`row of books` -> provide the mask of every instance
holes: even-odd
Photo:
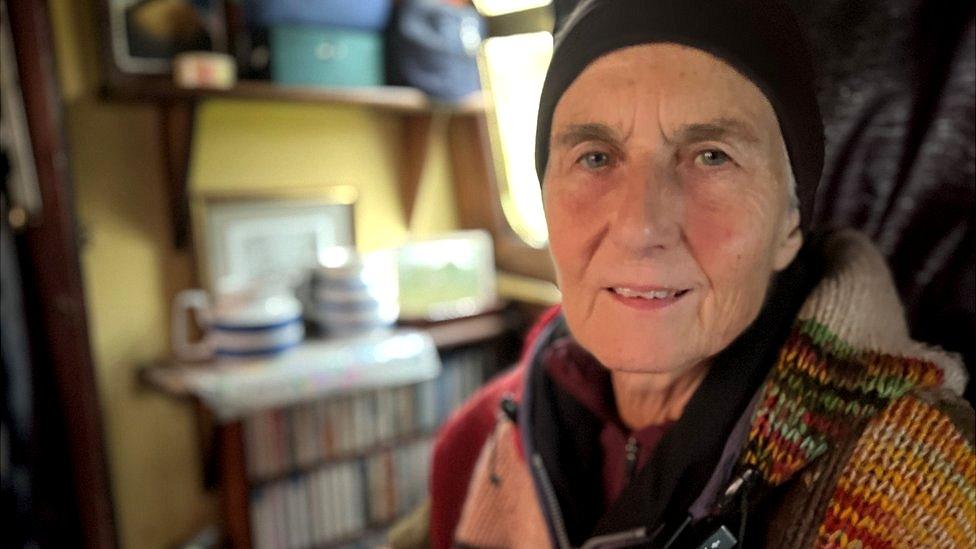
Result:
[[[306,402],[286,408],[267,409],[249,416],[243,420],[246,463],[249,478],[253,484],[266,481],[328,461],[350,457],[421,434],[431,433],[482,383],[488,357],[481,348],[473,347],[447,353],[442,357],[443,369],[438,377],[418,384],[371,390]]]
[[[355,546],[355,540],[369,528],[383,526],[409,511],[425,497],[432,439],[428,438],[355,459],[341,461],[252,488],[250,498],[252,545],[255,549],[301,549],[321,546],[342,541]]]

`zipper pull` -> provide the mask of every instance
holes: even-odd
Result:
[[[518,405],[513,394],[511,393],[505,393],[502,397],[500,403],[500,408],[507,418],[514,423],[518,423]]]
[[[518,405],[514,397],[511,393],[505,393],[502,397],[500,403],[500,409],[489,442],[491,446],[491,451],[489,455],[489,479],[492,485],[497,487],[501,485],[502,480],[496,469],[497,440],[500,423],[506,418],[513,423],[517,424],[518,418]]]
[[[715,514],[720,514],[729,511],[732,504],[737,498],[749,493],[761,479],[761,475],[758,470],[750,467],[744,470],[729,484],[724,493],[720,498],[715,508]]]
[[[628,439],[625,446],[626,478],[628,482],[632,481],[636,470],[639,446],[635,436],[631,435]]]
[[[744,541],[750,502],[750,494],[762,481],[761,473],[756,468],[748,467],[741,472],[728,486],[715,507],[712,514],[719,515],[733,511],[733,504],[738,501],[739,526],[737,538],[723,525],[707,539],[700,549],[723,549],[738,544],[739,548],[745,546]]]

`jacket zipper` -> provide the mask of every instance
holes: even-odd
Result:
[[[561,549],[570,549],[571,547],[565,527],[554,489],[548,476],[545,470],[544,464],[540,455],[536,452],[532,457],[532,462],[537,474],[546,504],[548,508],[555,532],[557,544]]]
[[[633,479],[635,474],[639,449],[639,444],[634,435],[631,435],[628,439],[625,446],[626,483],[630,483]]]

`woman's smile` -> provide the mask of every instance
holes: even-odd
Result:
[[[605,290],[615,301],[629,308],[641,311],[652,311],[666,309],[677,303],[690,293],[691,289],[659,288],[650,288],[635,286],[615,286]]]

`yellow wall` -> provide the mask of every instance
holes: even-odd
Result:
[[[170,546],[218,517],[216,497],[202,490],[202,466],[192,408],[137,386],[136,371],[142,365],[167,356],[169,303],[174,293],[195,283],[192,253],[171,247],[171,224],[163,169],[158,110],[150,104],[108,102],[96,97],[98,83],[92,0],[50,0],[51,12],[78,217],[86,238],[81,257],[87,295],[89,319],[120,542],[124,548],[142,549]],[[374,248],[397,242],[407,236],[396,183],[398,120],[389,115],[352,107],[220,101],[204,103],[199,110],[191,169],[192,189],[347,183],[359,188],[357,234],[364,248]],[[415,209],[411,233],[431,233],[456,227],[443,132],[438,134],[432,146]]]
[[[137,367],[166,355],[168,332],[168,301],[173,293],[191,282],[190,256],[170,248],[170,230],[157,136],[158,121],[154,110],[140,105],[110,105],[86,99],[69,106],[67,121],[78,216],[87,237],[82,256],[91,333],[119,535],[123,548],[161,547],[179,540],[216,517],[215,499],[202,491],[201,468],[192,409],[138,387],[134,378]]]
[[[392,114],[349,106],[325,106],[303,103],[288,104],[258,101],[222,101],[207,101],[198,110],[190,178],[192,191],[254,189],[324,185],[351,185],[359,190],[356,208],[356,235],[361,249],[373,249],[399,243],[409,235],[399,196],[397,169],[401,159],[398,144],[401,130],[399,118]],[[427,163],[422,179],[409,233],[419,235],[457,228],[453,195],[447,162],[446,128],[436,123]]]

